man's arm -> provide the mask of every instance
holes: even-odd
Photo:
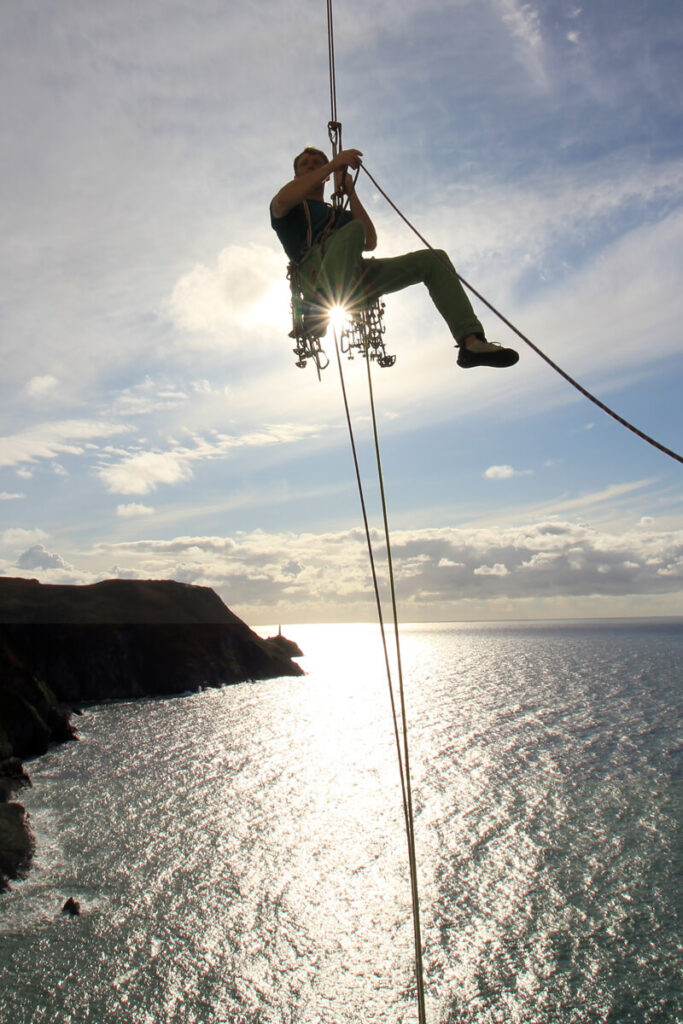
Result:
[[[377,245],[377,236],[375,227],[369,215],[363,206],[354,189],[352,176],[347,173],[344,178],[343,189],[344,193],[349,196],[349,210],[354,220],[358,220],[362,222],[365,228],[365,240],[364,251],[373,251]]]
[[[301,176],[297,176],[289,182],[277,193],[272,202],[271,207],[273,215],[277,218],[283,217],[295,206],[307,198],[337,170],[342,170],[349,166],[355,169],[360,165],[361,152],[355,149],[342,150],[333,160]]]

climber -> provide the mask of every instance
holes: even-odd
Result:
[[[340,306],[350,315],[384,295],[420,282],[426,285],[436,307],[446,322],[459,349],[457,363],[464,368],[479,366],[506,367],[516,364],[519,357],[516,351],[488,341],[446,253],[439,250],[425,249],[392,258],[362,258],[362,252],[376,249],[377,237],[373,223],[357,195],[349,168],[356,170],[361,166],[362,152],[356,149],[343,149],[330,162],[324,152],[307,146],[294,160],[294,178],[281,189],[270,203],[271,224],[291,261],[296,265],[309,308],[306,325],[320,337],[326,332],[331,307]],[[334,208],[324,202],[324,185],[333,176],[338,194],[348,196],[348,209]]]

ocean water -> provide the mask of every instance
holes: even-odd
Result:
[[[28,766],[35,786],[22,794],[38,841],[34,869],[0,901],[0,1020],[9,1024],[397,1024],[417,1021],[407,850],[384,664],[377,627],[369,625],[287,627],[305,651],[306,677],[242,685],[169,699],[91,707],[79,722],[82,742],[57,747]],[[680,907],[680,711],[683,674],[683,619],[597,622],[418,625],[401,629],[411,754],[428,1022],[432,1024],[638,1024],[682,1021]],[[69,895],[82,903],[82,916],[68,919],[59,910]]]

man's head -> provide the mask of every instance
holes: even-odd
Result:
[[[309,146],[296,156],[293,163],[295,176],[297,173],[300,159],[306,155],[313,156],[321,158],[323,164],[328,163],[328,158],[326,154],[319,149]]]

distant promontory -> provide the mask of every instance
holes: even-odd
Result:
[[[109,580],[88,586],[46,585],[34,580],[0,577],[0,892],[6,885],[6,877],[18,877],[29,865],[33,845],[21,805],[6,801],[14,788],[29,782],[20,761],[44,753],[50,743],[75,738],[70,712],[83,703],[181,693],[245,681],[302,675],[302,670],[291,658],[297,647],[282,636],[263,640],[229,609],[212,589],[165,580]]]

